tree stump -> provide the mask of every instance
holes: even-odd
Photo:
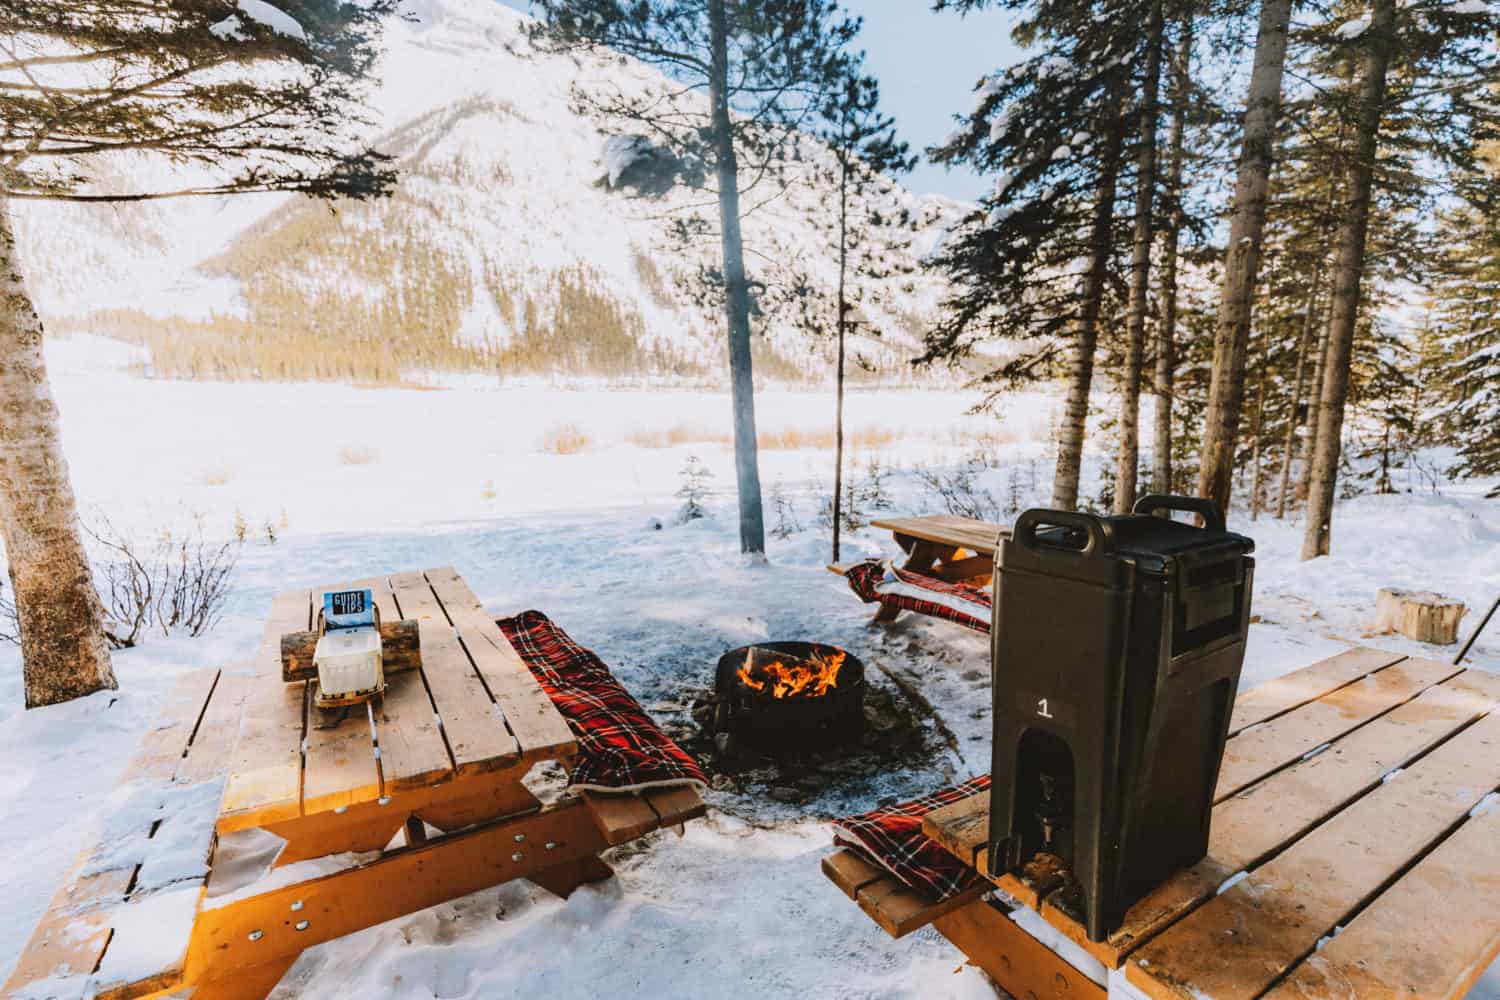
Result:
[[[1376,629],[1383,633],[1395,632],[1418,641],[1442,645],[1457,643],[1459,624],[1467,609],[1463,603],[1432,592],[1406,591],[1394,588],[1381,588],[1377,594]]]

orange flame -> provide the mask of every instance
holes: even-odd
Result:
[[[789,665],[779,660],[761,664],[753,663],[754,651],[748,649],[745,664],[736,671],[740,681],[752,690],[764,692],[769,688],[773,697],[779,699],[801,696],[820,697],[836,686],[839,671],[847,654],[839,650],[826,660],[816,656],[809,660],[796,662]]]

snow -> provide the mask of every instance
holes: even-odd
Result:
[[[182,505],[202,510],[226,528],[236,509],[253,525],[224,624],[202,640],[156,639],[116,657],[122,689],[54,708],[22,713],[15,650],[0,648],[0,770],[0,808],[9,818],[17,864],[0,866],[0,889],[12,903],[0,918],[0,967],[11,962],[91,828],[110,815],[132,822],[168,806],[154,791],[118,786],[118,775],[176,677],[206,663],[233,663],[254,647],[268,598],[289,580],[362,575],[412,566],[455,564],[497,613],[540,607],[604,657],[652,712],[669,721],[684,712],[682,685],[702,685],[721,650],[757,639],[815,635],[912,674],[960,738],[961,755],[894,772],[794,808],[750,792],[710,791],[711,816],[614,856],[619,879],[558,901],[524,881],[475,894],[311,950],[289,973],[279,996],[437,996],[651,994],[717,996],[716,982],[754,996],[990,997],[982,977],[930,930],[893,943],[817,871],[829,841],[826,819],[988,770],[988,658],[986,640],[947,623],[907,618],[885,629],[824,569],[826,538],[814,529],[771,540],[769,566],[737,567],[727,400],[722,393],[457,384],[440,392],[329,385],[220,385],[141,380],[118,369],[130,356],[83,337],[48,344],[66,445],[85,510],[107,502],[113,517],[145,529]],[[1476,483],[1438,495],[1367,496],[1339,506],[1332,558],[1299,563],[1300,525],[1231,518],[1258,542],[1256,614],[1243,684],[1254,685],[1360,642],[1435,655],[1400,636],[1366,636],[1380,585],[1435,587],[1477,606],[1500,587],[1500,510]],[[850,474],[858,478],[873,449],[893,468],[893,513],[933,510],[909,471],[917,464],[953,465],[977,449],[992,451],[1001,466],[980,473],[979,485],[1002,497],[1016,469],[1029,502],[1050,492],[1047,434],[1058,400],[1047,392],[1013,398],[1002,422],[963,414],[975,399],[964,392],[851,392],[850,439],[889,441],[855,448]],[[279,841],[226,836],[209,905],[368,860],[351,855],[270,870]],[[808,525],[829,472],[822,446],[763,450],[763,481],[784,486]],[[764,430],[791,440],[827,426],[829,395],[767,391],[757,397]],[[715,473],[708,520],[674,526],[678,468],[694,453]],[[576,454],[548,453],[541,444],[556,421],[569,420],[589,442]],[[893,554],[889,536],[866,528],[847,537],[845,558]],[[370,464],[340,464],[338,448],[359,441],[379,451]],[[1478,644],[1481,663],[1500,664],[1500,633]],[[190,874],[191,853],[167,851],[175,875]],[[1095,451],[1084,491],[1095,490],[1105,454]],[[274,545],[260,534],[265,521],[284,522]]]
[[[150,895],[130,902],[130,918],[116,922],[109,946],[93,979],[101,985],[130,983],[169,968],[185,954],[196,912],[200,893],[198,885]]]
[[[1351,40],[1362,36],[1369,28],[1371,24],[1371,18],[1368,14],[1341,24],[1334,32],[1337,37],[1346,40]]]
[[[1459,0],[1448,7],[1452,13],[1485,15],[1490,13],[1491,9],[1487,0]]]
[[[241,16],[267,27],[280,34],[304,42],[308,40],[302,25],[294,18],[264,0],[238,0],[239,14],[232,14],[210,27],[210,31],[218,37],[237,40],[243,39]]]

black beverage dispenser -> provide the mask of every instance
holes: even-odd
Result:
[[[1211,806],[1245,649],[1254,561],[1252,540],[1229,531],[1212,501],[1152,495],[1139,500],[1132,515],[1109,517],[1053,510],[1027,510],[996,552],[992,638],[994,729],[990,832],[990,871],[1028,873],[1056,892],[1055,901],[1085,922],[1090,939],[1100,941],[1121,922],[1127,908],[1178,869],[1198,862],[1207,852]],[[1200,527],[1154,515],[1173,511],[1196,513]]]

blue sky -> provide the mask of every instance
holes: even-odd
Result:
[[[951,12],[932,13],[930,0],[845,0],[846,8],[865,19],[859,45],[866,50],[868,70],[880,81],[885,110],[896,118],[900,134],[918,151],[943,139],[953,129],[952,114],[970,108],[972,87],[981,75],[1010,65],[1020,57],[1010,38],[1010,14],[993,10],[961,17]],[[939,192],[963,199],[976,199],[992,183],[966,170],[949,171],[924,161],[902,183],[916,192]],[[501,0],[510,6],[526,11],[528,0]]]

